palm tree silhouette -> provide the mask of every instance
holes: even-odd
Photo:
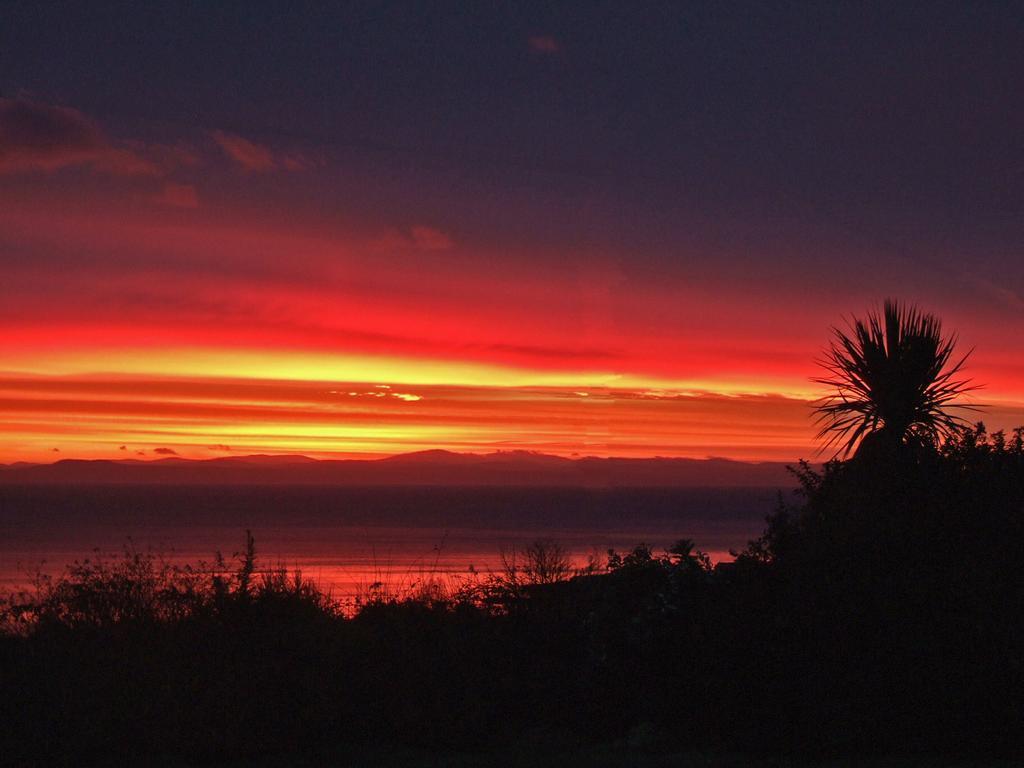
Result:
[[[964,419],[949,412],[950,408],[975,408],[957,401],[965,392],[975,389],[968,380],[956,378],[970,353],[950,365],[957,339],[956,334],[943,336],[940,320],[933,315],[895,301],[885,300],[882,315],[871,311],[865,320],[853,318],[848,332],[833,327],[834,337],[825,358],[818,362],[829,374],[813,380],[833,390],[815,403],[816,420],[820,427],[817,437],[825,440],[822,451],[836,446],[836,455],[848,456],[855,447],[857,456],[870,447],[888,454],[909,443],[932,444],[967,425]]]

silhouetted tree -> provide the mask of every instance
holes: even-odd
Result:
[[[889,453],[908,443],[934,445],[967,423],[948,409],[970,407],[956,401],[966,392],[973,389],[968,380],[957,378],[968,356],[952,363],[957,335],[943,335],[940,319],[935,316],[895,301],[885,300],[882,315],[872,311],[865,319],[853,318],[848,332],[834,327],[834,338],[821,364],[829,374],[813,380],[833,390],[816,403],[819,438],[826,439],[825,448],[834,447],[845,456],[855,449]]]

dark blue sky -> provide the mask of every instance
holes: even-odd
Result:
[[[0,35],[3,93],[75,106],[114,131],[132,135],[219,128],[361,156],[380,154],[380,163],[432,166],[485,182],[508,183],[537,172],[559,176],[552,184],[621,202],[623,186],[634,204],[700,220],[737,219],[798,224],[810,214],[835,226],[899,239],[906,234],[1020,244],[1024,196],[1024,9],[1020,4],[868,3],[633,4],[623,3],[320,4],[247,2],[207,4],[6,4]]]

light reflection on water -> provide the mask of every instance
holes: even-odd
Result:
[[[0,486],[0,592],[23,587],[36,570],[55,575],[75,559],[120,556],[126,546],[139,552],[156,551],[174,563],[211,562],[219,549],[227,558],[244,547],[246,529],[254,533],[259,566],[296,568],[338,599],[365,592],[374,582],[395,593],[432,578],[454,583],[474,569],[481,574],[501,568],[501,555],[540,539],[557,541],[579,566],[593,556],[603,560],[607,549],[628,550],[642,541],[659,550],[686,536],[718,561],[759,533],[776,497],[775,489],[638,489],[634,490],[514,489],[183,488],[122,486],[77,488]]]

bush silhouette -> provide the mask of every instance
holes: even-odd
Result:
[[[1024,582],[1019,543],[1024,539],[1024,432],[989,434],[979,425],[898,466],[861,460],[797,468],[802,495],[770,514],[765,533],[729,563],[713,567],[688,539],[659,554],[642,545],[627,553],[611,552],[604,567],[566,575],[556,547],[547,542],[531,559],[559,566],[512,580],[504,572],[455,588],[379,597],[349,615],[301,576],[259,566],[251,537],[236,562],[174,567],[151,555],[128,552],[121,561],[80,563],[36,592],[9,600],[0,639],[0,671],[7,689],[21,692],[0,702],[0,751],[14,763],[88,762],[101,756],[140,760],[157,754],[220,760],[261,754],[338,756],[362,742],[450,750],[503,749],[529,738],[549,748],[618,741],[632,749],[676,746],[770,754],[978,753],[1011,755],[1024,746],[1024,662],[1020,644]]]

